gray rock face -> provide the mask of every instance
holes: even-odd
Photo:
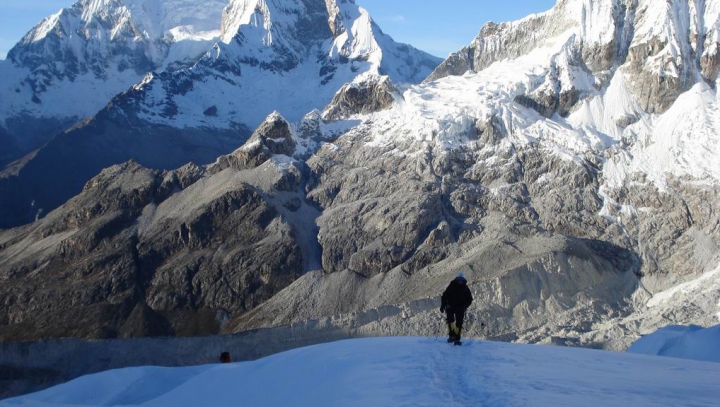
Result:
[[[444,258],[453,245],[459,246],[483,234],[487,226],[482,220],[493,213],[502,213],[510,218],[509,222],[524,230],[531,229],[596,239],[602,237],[611,223],[596,215],[603,203],[594,191],[599,186],[597,169],[579,166],[545,155],[540,148],[501,147],[505,134],[492,125],[492,121],[474,129],[489,143],[477,142],[478,147],[494,153],[492,166],[482,166],[483,150],[443,152],[436,156],[432,148],[418,147],[412,157],[388,155],[398,144],[379,149],[360,147],[366,134],[358,132],[357,139],[343,138],[344,147],[338,150],[322,150],[307,162],[315,174],[318,184],[309,186],[309,198],[325,210],[319,220],[324,269],[330,271],[350,270],[369,276],[386,272],[403,264],[410,273]],[[550,185],[536,183],[544,174]]]
[[[268,117],[241,148],[228,155],[220,157],[209,169],[209,173],[216,173],[228,168],[233,168],[238,170],[242,170],[255,168],[266,162],[275,154],[280,154],[290,156],[295,152],[296,144],[291,134],[290,124],[276,112]]]
[[[0,241],[0,263],[2,267],[2,319],[0,323],[0,336],[4,341],[64,337],[102,338],[131,336],[176,335],[196,335],[217,333],[226,319],[253,308],[295,280],[303,270],[303,257],[292,230],[281,218],[276,209],[255,189],[237,180],[230,189],[200,179],[204,170],[191,165],[169,173],[149,170],[134,163],[127,163],[106,170],[87,184],[82,193],[46,218],[28,226],[3,232]]]
[[[633,257],[629,251],[591,241],[542,237],[515,239],[506,235],[499,242],[476,239],[465,246],[472,248],[411,275],[398,270],[367,279],[350,272],[326,274],[312,273],[304,276],[267,303],[231,322],[228,326],[237,331],[243,331],[254,327],[296,324],[301,321],[320,320],[324,326],[336,326],[356,330],[367,335],[445,335],[446,329],[438,319],[439,293],[454,276],[454,269],[462,264],[472,282],[470,287],[476,300],[468,312],[469,319],[465,330],[467,336],[511,340],[538,341],[544,338],[544,332],[559,332],[565,324],[569,330],[590,330],[596,314],[625,315],[629,307],[624,298],[635,288],[636,280],[634,274],[622,272],[617,268],[632,267]]]
[[[624,226],[633,236],[642,260],[642,274],[652,277],[646,280],[647,288],[654,292],[670,288],[685,277],[696,275],[698,271],[711,272],[720,259],[717,249],[720,245],[720,234],[717,211],[720,206],[720,194],[717,187],[712,188],[695,186],[685,181],[671,178],[671,190],[661,191],[655,186],[646,184],[640,179],[630,179],[625,186],[613,192],[612,199],[618,203],[611,212],[623,220]],[[619,213],[621,205],[644,209],[629,216]]]

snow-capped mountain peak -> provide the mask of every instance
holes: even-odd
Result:
[[[4,149],[12,153],[0,156],[0,162],[14,159],[40,146],[50,137],[65,129],[77,120],[96,113],[114,96],[136,83],[149,71],[173,70],[193,63],[219,39],[222,12],[229,0],[81,0],[44,19],[24,36],[9,52],[7,60],[0,63],[0,74],[4,79],[0,87],[0,126],[9,136],[10,145]],[[32,131],[28,131],[28,121],[33,121]],[[68,99],[69,94],[76,96]]]
[[[218,37],[222,11],[227,4],[227,0],[204,0],[200,2],[188,0],[80,0],[71,7],[63,9],[44,20],[29,32],[17,46],[8,54],[8,58],[19,65],[34,67],[27,54],[34,54],[36,59],[43,60],[49,57],[54,49],[66,47],[80,64],[97,59],[112,59],[114,54],[106,52],[107,48],[112,48],[109,43],[124,43],[125,47],[146,53],[154,67],[160,67],[168,56],[168,49],[173,44],[187,40],[213,40]],[[47,44],[39,49],[33,45],[44,40]],[[203,51],[195,50],[184,57],[196,56]],[[145,71],[146,65],[138,66],[141,71]]]
[[[374,33],[378,30],[368,12],[361,7],[355,7],[353,3],[343,3],[339,15],[342,19],[336,19],[336,25],[342,28],[334,41],[331,55],[338,57],[343,57],[351,59],[372,54],[378,51],[382,52],[381,47],[378,43]]]
[[[285,70],[292,69],[309,55],[322,54],[335,61],[368,61],[376,74],[388,73],[397,82],[418,82],[426,77],[428,64],[420,63],[425,66],[414,72],[401,65],[413,66],[421,59],[429,60],[427,55],[413,50],[399,49],[396,43],[379,29],[367,11],[350,0],[235,0],[224,11],[221,39],[226,45],[235,42],[241,46],[243,59],[254,59],[261,63],[270,64]],[[324,42],[329,40],[331,44],[327,46]]]
[[[289,1],[267,0],[233,0],[224,12],[222,30],[222,41],[229,44],[237,34],[241,26],[250,25],[268,30],[268,36],[274,23],[282,24],[283,19],[285,24],[294,20],[305,18],[312,14],[326,14],[327,26],[335,37],[346,31],[346,23],[353,20],[360,10],[366,14],[365,10],[355,5],[354,0],[324,0],[324,10],[320,1],[310,0],[293,0]],[[272,42],[272,38],[267,38],[266,46]]]
[[[299,120],[308,110],[321,109],[330,102],[335,92],[345,84],[365,77],[387,75],[396,83],[420,82],[440,61],[434,57],[394,41],[380,30],[366,11],[351,1],[311,0],[235,0],[224,10],[221,39],[193,68],[160,77],[143,85],[145,99],[138,107],[140,117],[150,122],[180,127],[203,127],[230,128],[242,124],[254,129],[272,110],[277,110],[292,121]],[[245,94],[255,95],[255,102],[248,106],[245,100],[220,96],[235,94],[229,87],[240,87]],[[209,115],[203,113],[208,109],[218,114]]]
[[[79,59],[84,58],[85,51],[101,51],[101,47],[83,47],[83,42],[90,42],[99,43],[119,40],[123,37],[132,40],[140,40],[139,34],[133,24],[129,10],[116,0],[83,0],[76,3],[71,7],[64,9],[46,18],[26,35],[8,54],[8,58],[19,65],[34,67],[27,55],[43,58],[37,53],[48,52],[60,42],[65,42],[75,58]],[[44,40],[46,41],[46,47],[35,49],[33,53],[27,52]],[[96,56],[92,53],[86,57],[92,58]]]
[[[262,38],[265,45],[271,45],[272,39],[270,32],[272,23],[269,16],[270,11],[265,0],[237,0],[230,3],[223,13],[221,33],[221,39],[225,44],[229,43],[234,39],[242,25],[251,25],[256,27],[260,27],[267,33]]]

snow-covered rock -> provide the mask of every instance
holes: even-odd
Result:
[[[561,0],[548,12],[529,16],[519,21],[499,24],[488,23],[470,45],[451,55],[425,82],[451,75],[461,75],[468,71],[481,71],[500,61],[517,60],[534,52],[545,72],[535,72],[536,76],[524,93],[530,106],[547,115],[557,112],[565,117],[576,103],[595,88],[605,88],[617,71],[621,73],[638,104],[648,113],[665,112],[680,94],[690,88],[701,78],[712,85],[718,77],[718,16],[720,9],[717,1],[674,0],[670,1],[652,0]],[[548,51],[541,57],[535,51],[545,47]]]
[[[347,84],[340,89],[326,108],[323,114],[323,118],[327,120],[336,120],[349,117],[353,115],[372,113],[390,108],[393,104],[398,93],[388,77],[385,76],[381,77],[370,77],[359,82],[355,82]]]

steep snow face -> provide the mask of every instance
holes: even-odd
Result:
[[[621,154],[614,155],[608,162],[605,168],[605,176],[609,187],[619,188],[632,174],[644,174],[656,185],[663,190],[667,190],[667,182],[668,176],[698,180],[710,185],[720,183],[720,167],[715,163],[720,152],[720,106],[717,92],[701,81],[688,91],[682,94],[665,114],[657,116],[642,116],[639,121],[623,131],[623,137],[632,142],[628,150],[629,155]]]
[[[228,4],[228,0],[122,0],[123,4],[128,8],[139,30],[145,35],[151,38],[161,38],[169,34],[176,40],[193,39],[200,40],[219,37],[220,24],[223,10]]]
[[[228,5],[223,18],[222,41],[227,44],[235,41],[243,47],[243,52],[263,63],[268,63],[280,69],[294,68],[299,61],[307,58],[311,54],[320,58],[324,55],[332,60],[363,61],[369,62],[375,74],[381,73],[390,75],[394,81],[416,83],[424,79],[440,61],[411,47],[396,43],[376,25],[367,11],[350,0],[292,0],[237,0]]]
[[[587,151],[601,151],[615,143],[613,138],[592,130],[575,129],[564,119],[556,115],[547,118],[518,102],[523,96],[547,87],[547,77],[553,75],[553,66],[547,66],[548,61],[566,60],[568,54],[573,52],[570,45],[558,39],[514,60],[499,61],[478,72],[468,72],[462,76],[451,76],[409,89],[403,94],[401,102],[393,110],[375,115],[372,119],[376,128],[369,146],[380,146],[389,144],[418,143],[427,143],[443,150],[451,150],[475,145],[472,134],[476,122],[487,122],[494,118],[500,119],[503,127],[510,132],[512,142],[520,145],[541,142],[561,156],[572,160]],[[581,70],[555,72],[557,80],[589,94],[594,91],[594,77]]]
[[[306,57],[311,48],[331,35],[327,20],[327,11],[323,2],[308,0],[236,0],[229,5],[223,16],[222,41],[227,44],[235,41],[243,51],[243,58],[256,60],[261,64],[270,64],[279,69],[293,69],[301,59]]]
[[[92,71],[98,76],[102,74],[99,69],[119,64],[118,70],[133,69],[139,74],[143,74],[163,63],[168,54],[168,49],[173,43],[183,41],[207,41],[218,37],[222,10],[227,4],[227,0],[204,0],[200,2],[185,0],[152,0],[148,1],[130,0],[83,0],[46,18],[34,28],[9,52],[8,57],[15,65],[35,70],[41,65],[53,59],[66,64],[55,69],[46,68],[59,79],[71,78]]]
[[[398,83],[418,83],[441,61],[404,44],[398,44],[382,33],[365,10],[350,1],[294,0],[235,0],[227,7],[223,16],[221,40],[193,67],[170,74],[150,76],[135,88],[132,98],[133,112],[146,122],[184,128],[191,127],[231,128],[240,124],[254,129],[274,109],[292,121],[300,120],[308,110],[324,108],[342,84],[385,73]]]
[[[415,59],[429,59],[424,54],[395,43],[377,27],[367,11],[350,0],[327,0],[323,2],[316,0],[236,0],[231,3],[225,11],[223,19],[222,41],[227,44],[236,41],[244,47],[244,51],[257,58],[260,62],[274,63],[282,56],[291,67],[296,60],[305,58],[309,51],[318,45],[316,41],[333,41],[328,49],[320,50],[333,59],[359,60],[364,59],[376,66],[376,70],[381,66],[384,52],[405,54],[406,62],[408,57]],[[390,73],[394,80],[405,82],[418,82],[428,75],[429,65],[424,69],[409,75],[395,75],[395,71]],[[397,69],[395,61],[385,61],[386,67]]]
[[[0,73],[4,79],[0,88],[0,126],[5,127],[25,151],[33,149],[62,128],[52,125],[32,126],[27,122],[34,120],[68,124],[83,117],[94,114],[115,95],[137,82],[149,71],[159,69],[170,69],[197,59],[219,38],[222,9],[227,5],[227,0],[204,0],[200,2],[187,0],[82,0],[46,18],[34,28],[9,52],[7,61],[0,65]]]
[[[139,367],[115,370],[83,377],[41,392],[9,400],[5,404],[15,406],[101,406],[124,405],[149,406],[236,406],[239,401],[248,406],[380,406],[401,405],[424,406],[455,405],[589,406],[644,406],[715,405],[720,393],[717,383],[720,364],[558,347],[509,344],[469,340],[461,347],[452,347],[439,340],[416,338],[375,338],[343,341],[293,350],[253,362],[178,368]]]

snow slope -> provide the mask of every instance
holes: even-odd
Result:
[[[0,406],[106,406],[129,405],[154,406],[409,406],[609,406],[714,406],[720,397],[717,378],[720,373],[720,364],[569,348],[521,345],[468,340],[463,348],[450,346],[440,339],[398,338],[376,338],[344,341],[294,350],[253,362],[172,369],[148,367],[122,369],[83,377],[39,393],[0,402]]]
[[[720,363],[720,325],[708,328],[704,328],[697,326],[668,326],[650,335],[643,337],[637,341],[629,348],[627,352],[638,354],[655,355]]]
[[[539,142],[559,156],[573,160],[587,152],[606,154],[610,157],[605,165],[604,178],[608,188],[619,188],[631,174],[642,172],[659,188],[665,189],[667,174],[678,178],[687,176],[709,184],[720,183],[720,168],[714,161],[720,153],[720,110],[717,90],[701,82],[681,95],[668,111],[657,116],[642,112],[626,85],[626,81],[621,73],[615,74],[609,86],[583,102],[566,119],[557,115],[547,118],[517,103],[514,99],[534,87],[536,82],[548,74],[549,67],[544,63],[562,51],[566,44],[558,42],[514,60],[500,61],[477,73],[469,72],[462,76],[452,76],[406,90],[400,104],[396,109],[376,115],[370,119],[380,127],[371,146],[405,143],[407,138],[419,143],[428,142],[447,150],[473,145],[467,135],[477,119],[485,121],[497,116],[511,132],[512,142],[519,146]],[[637,122],[623,129],[615,121],[628,116],[638,117]],[[620,143],[629,140],[633,143],[626,150],[617,153]],[[590,93],[590,84],[583,90]]]

